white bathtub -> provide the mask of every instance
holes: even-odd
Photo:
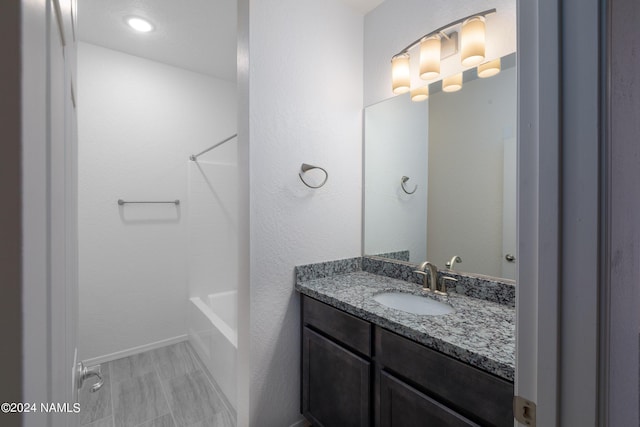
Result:
[[[190,298],[192,303],[189,309],[189,340],[208,370],[212,378],[223,393],[234,410],[236,409],[236,370],[237,338],[237,291],[233,290],[208,295],[207,300],[197,297]]]

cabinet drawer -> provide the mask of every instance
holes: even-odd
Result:
[[[380,414],[379,427],[404,427],[427,426],[468,427],[478,427],[478,424],[472,422],[459,414],[427,396],[410,386],[381,370],[380,375]]]
[[[303,315],[303,319],[304,325],[308,325],[330,336],[336,340],[349,347],[366,356],[371,356],[371,324],[365,321],[318,301],[302,295]]]
[[[371,366],[369,362],[320,335],[305,327],[303,331],[302,408],[303,415],[316,426],[323,427],[370,427],[370,396],[371,388],[370,384]]]
[[[393,333],[376,326],[375,339],[377,362],[386,370],[390,371],[414,385],[422,391],[472,420],[484,425],[501,426],[513,426],[512,400],[513,396],[513,384]]]

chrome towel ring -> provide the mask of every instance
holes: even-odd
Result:
[[[314,189],[320,188],[320,187],[324,186],[328,179],[328,173],[324,168],[317,166],[311,165],[304,163],[301,165],[301,169],[298,175],[299,175],[300,180],[308,187]],[[308,184],[304,179],[302,175],[308,171],[309,171],[314,169],[318,169],[325,173],[325,177],[321,184],[315,186]]]
[[[413,190],[412,191],[408,191],[405,185],[405,184],[410,178],[406,176],[403,176],[401,179],[401,186],[403,191],[407,194],[414,194],[417,189],[417,185],[415,185]]]

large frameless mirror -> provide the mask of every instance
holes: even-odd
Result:
[[[365,170],[364,253],[417,263],[428,260],[443,268],[451,268],[459,271],[509,279],[515,279],[516,216],[516,140],[517,96],[515,58],[515,53],[501,57],[501,71],[489,78],[479,78],[477,68],[463,72],[463,89],[450,93],[442,91],[442,82],[429,85],[430,96],[426,102],[412,102],[409,93],[388,99],[365,108]]]

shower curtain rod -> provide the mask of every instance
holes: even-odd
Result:
[[[197,154],[193,155],[189,157],[191,161],[196,161],[199,156],[206,153],[223,144],[236,137],[237,137],[237,133],[221,141],[201,152]]]

